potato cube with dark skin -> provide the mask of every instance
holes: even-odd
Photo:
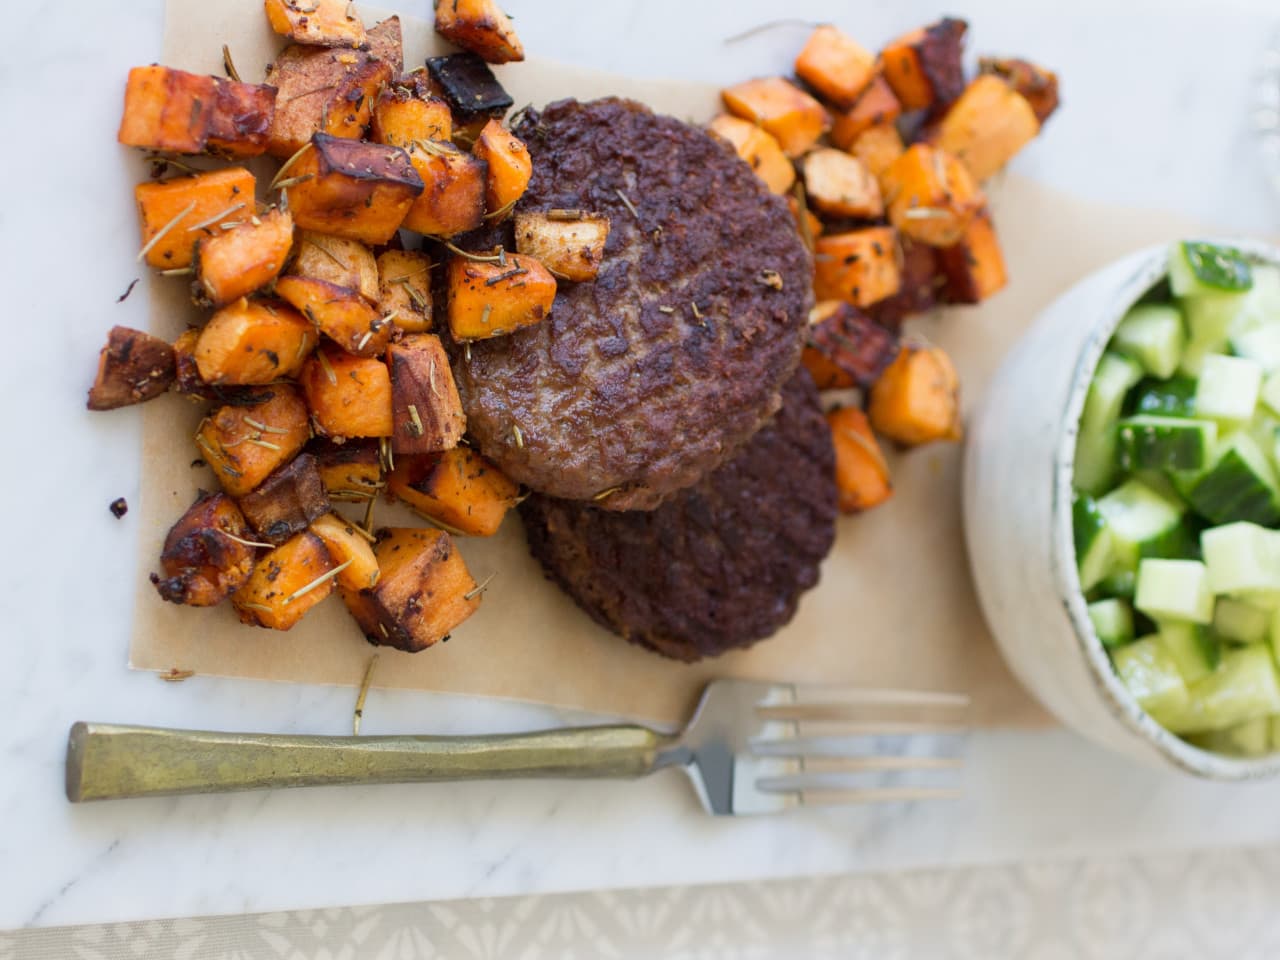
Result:
[[[306,452],[314,457],[323,487],[331,500],[346,501],[366,501],[383,487],[382,466],[378,442],[370,440],[348,440],[340,444],[319,436],[305,446]]]
[[[387,366],[381,360],[356,357],[331,344],[324,344],[304,366],[300,379],[317,433],[334,438],[371,437],[391,437],[393,432],[391,379]]]
[[[418,197],[423,194],[423,182],[406,152],[398,147],[362,142],[316,133],[309,148],[288,171],[295,184],[289,188],[289,206],[296,223],[300,228],[376,245],[384,244],[393,237]]]
[[[896,293],[867,307],[867,313],[880,325],[893,330],[899,329],[906,318],[928,311],[942,301],[943,288],[946,282],[940,262],[943,250],[914,240],[904,235],[898,235],[900,285]]]
[[[379,300],[379,275],[374,254],[367,246],[357,241],[301,230],[296,239],[294,259],[287,270],[288,274],[320,280],[353,291],[372,304]]]
[[[166,341],[141,331],[116,325],[109,333],[106,345],[101,349],[96,377],[89,393],[87,407],[92,410],[109,410],[146,401],[166,392],[174,380],[176,371],[174,349]]]
[[[435,0],[435,29],[439,34],[465,50],[473,52],[489,63],[499,64],[524,60],[524,50],[510,19],[498,6],[496,0]]]
[[[898,333],[878,325],[865,313],[842,301],[822,301],[812,310],[802,360],[820,390],[834,389],[865,388],[874,383],[897,354],[899,339]]]
[[[453,111],[456,125],[467,127],[479,122],[476,132],[490,119],[501,119],[514,104],[511,97],[498,81],[493,72],[480,56],[470,51],[426,59],[427,73]]]
[[[355,140],[362,136],[369,122],[373,102],[396,72],[389,63],[362,51],[290,45],[282,51],[268,69],[266,82],[279,89],[267,152],[282,159],[291,158],[318,133]],[[286,176],[294,172],[291,167]]]
[[[397,528],[380,531],[375,553],[380,569],[379,582],[373,588],[357,591],[341,588],[340,593],[349,610],[367,638],[376,645],[390,646],[409,652],[421,651],[444,639],[478,608],[482,595],[449,534],[442,530]]]
[[[413,166],[424,185],[423,191],[414,201],[403,222],[404,228],[429,236],[447,238],[475,229],[483,223],[486,207],[487,168],[483,161],[460,150],[451,143],[439,141],[417,141],[408,148]]]
[[[201,381],[209,385],[258,385],[271,383],[279,378],[296,376],[306,358],[318,343],[319,335],[313,324],[287,304],[278,301],[242,299],[214,312],[199,335],[193,354]]]
[[[984,209],[970,223],[959,243],[939,251],[941,269],[946,281],[943,291],[947,302],[973,304],[980,303],[1004,288],[1008,279],[1004,258],[989,212]]]
[[[877,75],[865,89],[850,109],[836,115],[830,133],[831,144],[847,151],[864,131],[877,124],[893,124],[902,113],[902,104],[882,76]]]
[[[193,258],[195,277],[192,287],[193,300],[200,306],[221,307],[247,296],[274,280],[284,267],[292,247],[294,223],[289,211],[275,208],[244,220],[234,227],[197,240]]]
[[[273,31],[299,43],[315,46],[361,48],[369,44],[364,26],[348,0],[265,0],[265,9],[268,21]]]
[[[421,515],[459,533],[474,536],[490,536],[497,532],[506,513],[519,500],[520,488],[496,467],[471,448],[458,447],[439,453],[400,458],[388,478],[388,492]]]
[[[339,587],[357,591],[375,586],[381,573],[371,545],[365,534],[352,523],[333,513],[328,513],[312,521],[309,529],[324,542],[332,560],[340,569],[335,578]]]
[[[444,450],[456,447],[466,429],[466,420],[447,354],[438,336],[428,333],[409,335],[388,347],[386,360],[391,376],[393,429],[392,442],[394,454],[417,454]]]
[[[959,97],[965,86],[963,67],[963,43],[968,24],[964,21],[952,18],[945,19],[910,32],[887,45],[879,54],[882,74],[906,110],[929,109],[938,112]]]
[[[346,351],[357,356],[370,357],[381,355],[394,332],[394,324],[379,315],[376,309],[352,290],[309,277],[285,276],[277,280],[276,293],[300,311],[328,337]]]
[[[1058,80],[1055,73],[1026,60],[1011,58],[992,58],[984,57],[979,59],[979,74],[988,74],[1000,77],[1010,84],[1014,90],[1027,99],[1038,122],[1042,125],[1056,110],[1059,104]]]
[[[427,254],[415,251],[387,250],[378,255],[379,293],[377,308],[381,316],[390,317],[397,328],[406,333],[424,333],[433,330],[433,310],[430,296],[431,284],[431,260]]]
[[[521,212],[516,217],[515,225],[516,245],[520,254],[533,257],[554,275],[574,281],[589,281],[595,279],[602,261],[611,223],[607,216],[590,214],[579,210]]]
[[[256,548],[241,511],[231,498],[221,493],[212,494],[204,493],[176,522],[166,536],[160,558],[161,574],[152,573],[150,578],[162,598],[170,602],[194,606],[214,606],[240,587],[249,579],[255,566]]]
[[[876,226],[844,233],[824,235],[816,240],[814,294],[820,300],[842,300],[858,307],[867,307],[898,292],[902,277],[898,260],[896,231],[891,227]]]
[[[447,273],[449,326],[454,339],[459,341],[483,339],[500,336],[539,322],[549,315],[555,298],[556,282],[554,277],[537,259],[521,254],[507,254],[506,264],[475,261],[456,256],[448,263]]]
[[[243,623],[279,630],[289,630],[313,607],[334,591],[334,563],[323,540],[309,530],[301,533],[260,557],[252,574],[246,583],[231,595],[231,601]]]
[[[304,452],[274,471],[252,491],[238,500],[240,509],[259,539],[277,546],[306,529],[312,521],[329,512],[330,506],[314,457]]]
[[[272,86],[241,83],[155,65],[132,68],[127,82],[123,115],[117,138],[123,144],[164,153],[181,154],[217,153],[224,156],[249,157],[262,154],[266,146],[266,133],[274,121],[276,92]]]
[[[213,470],[226,492],[235,497],[242,497],[252,490],[277,468],[297,455],[309,438],[310,432],[307,404],[291,385],[280,383],[256,389],[257,402],[249,402],[249,396],[215,410],[202,422],[195,439],[201,456]]]
[[[206,147],[207,152],[216,156],[237,159],[261,156],[266,152],[274,119],[277,93],[274,87],[263,84],[252,84],[218,78],[216,82],[215,105],[210,119]]]
[[[525,193],[532,175],[532,161],[524,142],[505,129],[497,120],[490,120],[482,130],[473,147],[473,155],[486,165],[485,203],[489,218],[495,218],[510,210]]]
[[[449,141],[452,136],[452,116],[448,103],[443,99],[428,95],[420,95],[415,85],[394,83],[383,90],[374,106],[371,121],[371,139],[376,142],[408,149],[417,140]]]
[[[947,152],[923,143],[912,146],[889,167],[882,179],[891,223],[904,235],[933,246],[946,247],[958,243],[972,218],[985,206],[985,198],[965,165]]]
[[[255,177],[243,167],[232,168],[140,183],[135,188],[135,200],[138,208],[142,247],[146,249],[145,262],[150,266],[161,270],[187,267],[192,263],[196,241],[202,237],[211,237],[220,232],[220,223],[244,219],[253,212],[255,204]]]

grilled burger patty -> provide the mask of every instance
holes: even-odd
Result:
[[[769,636],[792,618],[800,595],[817,583],[819,564],[831,548],[835,535],[836,496],[832,442],[811,377],[800,369],[784,388],[782,409],[732,459],[691,488],[678,492],[653,511],[621,512],[600,510],[587,503],[533,495],[519,507],[531,550],[547,574],[596,621],[629,640],[669,657],[689,662],[750,645]]]
[[[511,335],[471,344],[469,360],[459,355],[454,368],[471,435],[484,454],[517,482],[555,497],[596,502],[609,510],[650,509],[722,464],[777,410],[780,389],[797,367],[811,296],[811,264],[783,199],[770,193],[728,145],[705,132],[625,99],[562,101],[526,115],[515,128],[533,157],[533,179],[518,208],[522,210],[576,209],[608,215],[612,226],[598,278],[590,283],[561,282],[549,319]]]

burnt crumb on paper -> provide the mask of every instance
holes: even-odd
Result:
[[[135,277],[129,284],[125,291],[116,299],[116,303],[123,303],[130,295],[140,280],[140,278]]]
[[[128,511],[128,505],[125,497],[119,497],[112,501],[108,507],[113,516],[118,519],[124,517]]]

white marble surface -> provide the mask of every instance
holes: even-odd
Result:
[[[160,39],[160,0],[16,4],[5,11],[12,47],[0,66],[16,144],[0,154],[6,201],[0,208],[9,347],[4,353],[0,418],[8,452],[0,483],[9,517],[0,605],[0,704],[0,927],[621,886],[719,881],[827,872],[1280,841],[1280,786],[1215,786],[1134,767],[1060,732],[974,734],[967,746],[967,795],[954,804],[804,814],[786,819],[726,822],[705,818],[676,774],[637,784],[470,785],[312,791],[70,807],[62,797],[62,750],[70,722],[91,719],[234,729],[341,732],[349,726],[352,691],[202,678],[171,686],[125,668],[133,568],[133,527],[105,510],[115,496],[136,497],[138,430],[130,413],[90,416],[81,402],[105,328],[146,319],[140,291],[120,306],[114,302],[133,276],[136,229],[127,189],[136,163],[112,145],[126,67],[156,58]],[[1067,107],[1017,165],[1020,171],[1092,198],[1179,209],[1240,232],[1276,232],[1280,220],[1249,131],[1252,71],[1278,24],[1272,0],[1025,3],[973,0],[955,10],[972,18],[974,49],[1026,53],[1063,71]],[[540,55],[621,71],[723,81],[782,68],[804,35],[801,28],[784,29],[728,47],[720,39],[778,15],[776,2],[692,3],[685,0],[508,0],[528,47]],[[375,690],[366,709],[365,732],[474,730],[543,725],[553,718],[536,709]],[[855,15],[833,0],[791,0],[787,16],[839,19],[872,45],[938,12],[920,0],[863,0]],[[389,5],[422,15],[428,4],[391,1]],[[1053,256],[1052,224],[1046,224],[1045,256]]]

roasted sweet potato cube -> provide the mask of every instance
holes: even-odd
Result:
[[[343,588],[339,591],[350,612],[368,639],[374,644],[390,646],[409,652],[420,651],[445,638],[479,607],[481,594],[449,534],[442,530],[396,528],[380,531],[375,551],[380,570],[379,582],[373,588],[356,591]]]
[[[272,86],[217,79],[214,108],[209,121],[206,149],[210,154],[237,159],[259,156],[266,152],[274,119],[277,90]]]
[[[435,28],[438,33],[465,50],[473,52],[489,63],[498,64],[524,60],[524,51],[511,20],[498,6],[495,0],[437,0],[435,7]]]
[[[226,492],[234,497],[241,497],[250,492],[278,467],[295,457],[310,437],[307,405],[291,385],[278,383],[257,389],[255,403],[247,396],[236,404],[229,404],[214,411],[202,422],[195,438],[201,456],[214,471]]]
[[[708,127],[711,131],[731,143],[740,157],[747,162],[773,193],[783,194],[790,190],[795,180],[795,170],[792,162],[772,135],[756,124],[728,114],[722,114],[713,119]]]
[[[390,66],[393,76],[399,76],[404,70],[404,59],[401,24],[398,16],[391,16],[377,23],[366,31],[370,55]]]
[[[937,22],[909,32],[887,45],[880,53],[882,74],[906,110],[929,108],[936,110],[946,107],[960,95],[965,85],[963,70],[963,44],[968,25],[964,20],[944,18]]]
[[[378,255],[379,293],[377,308],[382,317],[391,317],[394,324],[405,333],[428,333],[433,327],[432,303],[430,298],[431,282],[431,260],[427,254],[414,251],[387,250]]]
[[[902,105],[882,76],[877,75],[849,110],[836,114],[830,133],[832,145],[848,151],[861,134],[872,126],[883,124],[893,124],[902,113]]]
[[[985,204],[985,199],[966,166],[949,153],[926,144],[916,143],[904,152],[883,175],[882,184],[888,206],[889,219],[902,234],[932,246],[945,247],[958,243],[971,220]]]
[[[837,108],[846,109],[851,107],[876,75],[875,56],[850,36],[831,24],[823,24],[815,28],[795,62],[796,75],[820,96]]]
[[[787,196],[788,207],[795,222],[798,231],[808,247],[812,248],[813,240],[824,232],[826,225],[807,207],[802,207],[795,195]]]
[[[946,280],[944,295],[948,302],[973,304],[980,303],[1005,287],[1008,278],[1002,251],[989,212],[984,209],[969,224],[960,242],[939,252],[941,268]]]
[[[465,431],[466,420],[446,352],[439,338],[431,333],[409,335],[388,347],[386,361],[391,376],[393,426],[392,442],[394,454],[418,454],[450,449],[457,445]]]
[[[861,160],[851,154],[832,148],[818,148],[807,154],[803,160],[806,194],[811,204],[823,213],[833,216],[863,219],[878,219],[884,214],[884,204],[876,177]]]
[[[318,46],[360,48],[368,45],[365,28],[349,0],[265,0],[265,10],[269,24],[275,32],[299,43]]]
[[[497,532],[507,511],[519,501],[520,488],[495,466],[470,447],[457,447],[440,453],[399,458],[387,480],[389,493],[423,516],[457,533],[473,536],[490,536]]]
[[[280,630],[289,630],[313,607],[327,597],[334,589],[334,564],[323,541],[311,531],[304,531],[261,557],[248,581],[230,597],[242,623]]]
[[[898,334],[877,324],[865,313],[843,301],[822,301],[810,312],[806,343],[801,359],[820,390],[860,387],[865,388],[873,384],[896,355],[898,348]]]
[[[329,512],[330,505],[318,471],[315,458],[304,452],[275,470],[252,491],[238,500],[241,511],[259,539],[278,546],[307,528],[311,521]]]
[[[371,125],[371,137],[375,142],[407,148],[417,140],[430,140],[449,141],[452,136],[452,117],[448,103],[442,99],[429,96],[421,98],[414,89],[398,84],[393,84],[382,91],[373,109]]]
[[[90,410],[109,410],[146,401],[166,392],[175,377],[175,357],[173,347],[164,340],[138,330],[122,326],[114,326],[109,333],[106,345],[101,349],[95,381],[89,391],[87,405]]]
[[[245,385],[266,384],[280,378],[296,376],[306,357],[315,347],[319,338],[315,326],[290,306],[278,301],[242,299],[215,312],[201,332],[194,349],[194,357],[201,382],[210,385]]]
[[[551,210],[519,213],[515,220],[516,247],[520,254],[533,257],[553,274],[574,281],[589,281],[595,279],[602,261],[610,229],[610,222],[607,216],[587,213],[579,210]]]
[[[940,256],[944,251],[899,234],[898,239],[901,282],[897,293],[868,307],[866,312],[880,325],[890,329],[899,329],[906,318],[928,311],[938,304],[946,281],[940,266]]]
[[[832,436],[836,465],[837,504],[840,510],[846,513],[860,512],[881,504],[893,495],[888,465],[863,411],[854,407],[846,407],[829,412],[826,417]]]
[[[556,291],[556,279],[538,260],[522,254],[508,254],[506,264],[475,261],[456,256],[449,262],[447,270],[448,301],[447,312],[450,329],[454,339],[459,341],[485,339],[506,334],[541,321],[550,314]]]
[[[959,394],[959,378],[948,355],[941,348],[906,344],[871,389],[868,410],[871,424],[877,432],[900,444],[913,446],[940,440],[955,441],[961,438]]]
[[[896,231],[890,227],[877,226],[844,233],[823,235],[815,243],[815,270],[814,293],[819,300],[842,300],[858,307],[865,307],[891,296],[897,292],[902,281],[898,259]]]
[[[726,107],[731,113],[760,126],[774,137],[788,156],[797,157],[806,152],[830,126],[830,117],[822,104],[793,84],[781,77],[770,77],[746,81],[722,91],[722,97]]]
[[[142,247],[146,249],[145,262],[156,269],[174,269],[191,265],[196,239],[222,232],[218,224],[244,218],[254,209],[255,177],[241,166],[139,184],[135,188],[135,199],[138,207]]]
[[[374,357],[382,354],[394,330],[392,323],[378,314],[377,310],[353,290],[310,277],[286,276],[277,280],[276,289],[277,294],[298,310],[323,333],[347,352],[362,357]]]
[[[363,51],[290,45],[282,51],[268,69],[266,82],[278,88],[275,113],[268,144],[268,153],[281,158],[289,158],[308,143],[316,132],[349,139],[360,139],[369,122],[372,106],[381,90],[395,75],[392,65]]]
[[[997,76],[986,74],[978,77],[969,85],[941,119],[933,139],[934,144],[959,159],[979,181],[985,179],[1002,169],[1017,152],[1038,134],[1039,124],[1031,104],[1009,84]]]
[[[431,57],[426,60],[427,71],[437,90],[450,105],[456,126],[467,128],[472,140],[489,119],[501,119],[513,105],[513,99],[501,85],[488,65],[478,54],[469,51],[437,57]]]
[[[493,218],[499,217],[501,211],[509,211],[523,195],[528,186],[532,173],[532,162],[526,145],[498,122],[492,119],[487,122],[473,146],[473,155],[486,165],[485,198],[487,212]]]
[[[221,493],[204,493],[176,522],[166,536],[160,558],[161,574],[152,573],[150,579],[162,598],[170,602],[194,606],[214,606],[245,584],[254,569],[256,552],[242,512],[231,498]]]
[[[285,265],[292,246],[294,223],[289,211],[274,208],[244,221],[231,228],[197,240],[193,258],[195,277],[192,287],[193,297],[198,305],[218,307],[231,303],[256,291],[277,277]]]
[[[249,404],[258,402],[260,391],[257,386],[235,386],[223,384],[215,385],[206,383],[200,375],[195,356],[195,351],[203,328],[189,327],[175,339],[173,346],[175,362],[175,376],[171,389],[195,402],[212,401],[218,404]]]
[[[420,195],[414,201],[403,222],[405,228],[425,235],[446,238],[475,229],[482,224],[485,212],[486,166],[482,161],[462,151],[451,143],[440,141],[417,141],[410,148],[409,154],[414,168],[424,185]]]
[[[879,182],[888,170],[906,149],[895,123],[889,122],[870,126],[859,136],[850,149],[850,153],[859,159]]]
[[[406,152],[397,147],[345,139],[317,133],[312,139],[312,146],[295,163],[289,172],[296,185],[289,187],[289,207],[299,227],[372,245],[385,244],[396,233],[416,200],[423,192],[423,182]]]
[[[979,59],[979,74],[990,74],[1002,78],[1029,102],[1038,122],[1042,125],[1057,108],[1059,103],[1058,80],[1056,74],[1028,61],[1014,58],[992,58],[984,57]]]
[[[315,458],[322,484],[331,500],[340,501],[366,501],[383,487],[382,476],[382,463],[378,442],[371,440],[349,440],[339,444],[326,438],[316,437],[304,449]]]
[[[336,438],[369,437],[389,437],[393,434],[391,381],[387,366],[380,360],[354,356],[333,345],[324,344],[304,366],[300,379],[317,433]]]
[[[338,571],[335,578],[339,587],[357,591],[375,586],[379,580],[380,571],[371,544],[354,524],[333,513],[328,513],[315,519],[310,526],[310,530],[323,541]]]
[[[217,95],[215,79],[210,76],[198,75],[157,65],[132,67],[127,80],[123,114],[117,137],[121,144],[167,153],[201,154],[206,148],[210,121]]]
[[[294,259],[286,273],[324,281],[353,291],[373,305],[379,298],[379,276],[374,254],[368,247],[358,241],[303,230],[297,236]]]

